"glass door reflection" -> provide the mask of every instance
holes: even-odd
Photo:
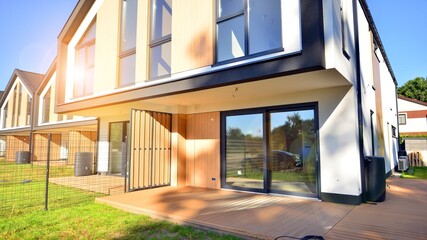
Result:
[[[264,148],[263,113],[258,114],[253,114],[230,116],[226,117],[226,179],[226,185],[233,188],[251,189],[257,191],[264,191]]]
[[[316,195],[317,191],[316,182],[317,177],[316,170],[316,146],[315,123],[314,110],[301,110],[299,111],[283,111],[270,113],[269,146],[269,167],[268,171],[269,175],[269,190],[272,192],[281,192],[299,195]]]

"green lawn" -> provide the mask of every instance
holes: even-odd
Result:
[[[44,211],[45,195],[45,166],[38,166],[30,164],[17,165],[0,159],[0,239],[238,239],[232,236],[205,231],[190,227],[152,219],[146,216],[132,214],[104,205],[95,203],[93,199],[103,195],[69,187],[61,186],[49,183],[49,211]],[[66,167],[51,167],[50,172],[55,176],[72,176],[72,168]]]
[[[4,218],[0,218],[0,239],[238,239],[235,237],[201,230],[186,226],[177,225],[164,221],[155,220],[143,215],[137,215],[129,213],[101,204],[97,204],[93,202],[82,203],[72,207],[61,208],[49,211],[37,210],[11,217]]]
[[[402,172],[401,178],[419,179],[427,179],[427,167],[410,167],[407,172]]]

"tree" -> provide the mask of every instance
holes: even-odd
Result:
[[[427,102],[427,78],[420,77],[416,77],[416,78],[407,82],[402,86],[397,89],[398,94],[402,95],[409,98],[416,99],[420,101]]]

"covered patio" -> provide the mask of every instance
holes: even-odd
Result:
[[[233,234],[247,238],[274,239],[280,236],[290,236],[299,238],[309,235],[320,235],[328,239],[424,239],[427,234],[427,190],[427,181],[392,178],[388,180],[387,198],[385,202],[357,206],[329,203],[310,199],[222,190],[188,187],[183,188],[165,187],[113,196],[98,198],[97,202],[107,204],[130,212],[147,215],[176,222]]]

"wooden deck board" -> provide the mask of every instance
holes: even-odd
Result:
[[[97,202],[108,204],[131,212],[149,215],[155,217],[168,219],[177,222],[186,223],[255,238],[270,239],[283,235],[298,237],[309,235],[321,235],[328,239],[426,239],[427,233],[427,193],[427,181],[399,179],[390,179],[386,201],[375,205],[371,204],[364,204],[357,206],[330,203],[307,199],[282,196],[257,194],[232,191],[207,189],[190,187],[182,188],[166,187],[101,198],[97,199]]]

